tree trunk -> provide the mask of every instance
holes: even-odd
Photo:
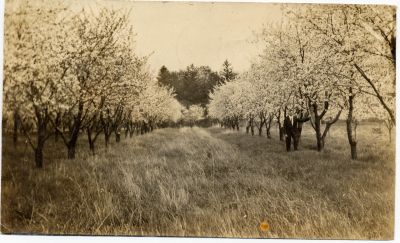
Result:
[[[325,101],[324,108],[324,109],[321,114],[318,114],[318,108],[317,104],[312,104],[314,116],[315,118],[313,127],[315,131],[316,135],[317,143],[317,149],[319,152],[322,151],[325,145],[325,139],[328,133],[331,126],[338,121],[339,118],[342,111],[341,109],[332,120],[326,122],[323,134],[321,132],[321,122],[328,109],[330,103],[326,102]]]
[[[67,146],[68,152],[67,156],[68,158],[69,159],[74,159],[75,157],[76,144],[71,143]]]
[[[79,134],[81,127],[83,112],[83,102],[79,102],[78,109],[78,114],[74,121],[72,128],[71,135],[70,133],[70,138],[67,144],[67,155],[68,159],[74,159],[75,157],[76,146],[79,135]]]
[[[263,113],[260,113],[259,117],[260,119],[259,127],[258,128],[259,132],[259,136],[260,136],[262,135],[262,131],[263,127],[266,122],[266,119]]]
[[[391,145],[392,141],[392,130],[394,126],[394,125],[391,119],[386,119],[384,122],[385,125],[387,129],[388,133],[389,142]]]
[[[314,118],[314,126],[317,143],[317,151],[321,152],[323,148],[323,144],[321,132],[321,122],[320,118],[318,114],[318,110],[317,105],[314,104],[313,106]]]
[[[276,115],[278,126],[279,137],[280,141],[283,141],[284,139],[284,128],[282,126],[281,119],[280,121],[281,114],[281,110],[279,110],[277,117]]]
[[[18,135],[19,121],[19,117],[18,112],[19,111],[15,110],[13,116],[13,126],[14,124],[13,129],[13,143],[14,147],[17,147],[18,141]]]
[[[284,133],[285,135],[284,131],[284,128],[283,128],[280,120],[278,120],[278,125],[279,137],[280,141],[283,141],[284,139]]]
[[[35,149],[35,164],[37,168],[42,168],[43,166],[43,150],[46,138],[46,124],[42,123],[44,122],[40,120],[38,123],[37,140],[37,146]]]
[[[350,146],[351,152],[351,158],[354,160],[358,159],[357,158],[357,143],[356,139],[353,135],[353,132],[352,125],[354,118],[353,120],[354,102],[354,95],[352,92],[352,88],[350,87],[349,89],[350,93],[349,100],[348,98],[349,106],[348,115],[346,121],[346,125],[348,140]]]
[[[119,143],[121,139],[121,135],[119,130],[117,128],[114,133],[115,133],[116,143]]]
[[[54,141],[57,142],[58,142],[59,134],[60,133],[56,130],[54,134]]]
[[[70,141],[68,143],[67,147],[68,149],[68,159],[74,159],[75,157],[76,146],[79,135],[79,128],[75,129],[74,128]]]
[[[90,128],[89,127],[85,130],[87,130],[87,134],[89,145],[90,150],[94,156],[95,152],[94,139],[92,137],[92,133]]]
[[[354,161],[355,160],[358,158],[357,151],[357,144],[356,142],[352,144],[350,144],[351,150],[351,157]]]
[[[104,133],[105,142],[105,146],[108,147],[110,139],[111,133],[107,133],[109,132],[105,133],[107,132]]]
[[[251,135],[254,136],[254,122],[252,117],[250,120],[250,125]]]
[[[94,156],[95,154],[95,145],[93,141],[91,141],[90,143],[89,141],[89,146],[90,150]]]
[[[267,119],[269,120],[265,122],[265,123],[267,138],[271,139],[271,132],[270,132],[272,120],[273,117],[271,116]]]
[[[57,142],[59,137],[59,130],[56,128],[60,127],[61,121],[61,117],[60,113],[58,113],[56,114],[55,125],[56,127],[54,133],[54,141]]]
[[[40,147],[38,144],[38,146],[35,150],[35,164],[37,168],[43,168],[43,147]]]
[[[141,126],[140,133],[142,136],[146,131],[144,122]]]
[[[280,141],[283,141],[284,139],[284,129],[281,127],[279,127],[279,137]]]
[[[316,131],[317,147],[317,151],[320,152],[324,149],[323,148],[324,144],[320,135],[320,131]]]
[[[128,134],[130,139],[133,135],[133,126],[131,121],[129,121],[126,123],[126,128],[125,135],[126,139],[128,136]]]

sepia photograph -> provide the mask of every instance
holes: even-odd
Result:
[[[4,10],[1,142],[1,235],[121,236],[271,239],[344,240],[393,240],[395,236],[396,122],[396,5],[379,4],[228,2],[178,2],[110,0],[4,0]]]

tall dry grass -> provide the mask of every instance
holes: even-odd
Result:
[[[218,128],[204,129],[200,128],[162,129],[146,135],[124,140],[119,145],[115,144],[108,150],[100,149],[96,156],[91,156],[83,139],[76,159],[72,161],[66,159],[64,148],[58,143],[51,143],[46,152],[46,166],[43,170],[33,168],[32,153],[21,145],[15,151],[7,137],[3,137],[2,190],[2,233],[92,234],[107,235],[148,235],[181,236],[309,238],[348,239],[392,239],[394,219],[394,145],[389,145],[384,135],[370,132],[377,124],[367,125],[359,127],[359,161],[351,161],[343,125],[333,127],[324,152],[320,153],[313,150],[315,142],[310,128],[306,126],[299,151],[286,153],[282,142],[278,141],[275,134],[273,140]],[[266,232],[259,230],[259,223],[267,221],[271,228]]]

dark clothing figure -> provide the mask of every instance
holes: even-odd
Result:
[[[293,127],[292,122],[288,116],[286,116],[284,120],[284,130],[285,134],[286,150],[289,151],[290,151],[291,146],[291,142],[293,135]]]

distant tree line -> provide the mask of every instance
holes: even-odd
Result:
[[[201,105],[204,109],[209,102],[209,94],[216,85],[222,84],[233,80],[237,75],[233,70],[231,63],[227,60],[225,60],[222,66],[222,70],[220,72],[214,71],[208,66],[194,66],[193,64],[189,65],[186,69],[177,71],[170,71],[166,66],[162,66],[159,71],[157,79],[159,84],[174,89],[176,94],[176,98],[180,103],[186,107],[193,105]]]

